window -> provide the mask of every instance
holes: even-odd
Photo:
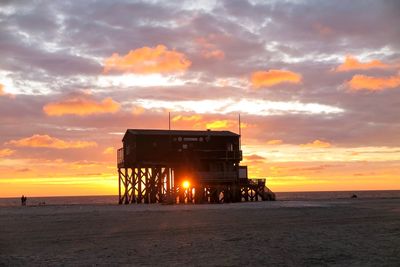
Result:
[[[229,151],[233,151],[233,144],[232,143],[228,143],[227,146],[227,150]]]

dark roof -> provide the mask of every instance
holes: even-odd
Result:
[[[170,135],[175,136],[179,135],[186,136],[208,136],[206,135],[213,136],[239,136],[239,135],[230,131],[216,131],[208,130],[204,131],[186,130],[164,130],[142,129],[127,129],[127,130],[124,137],[129,133],[129,134],[136,135]]]

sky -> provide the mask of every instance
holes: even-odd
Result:
[[[257,178],[266,178],[268,186],[275,191],[387,190],[400,188],[400,26],[400,1],[349,1],[156,1],[0,1],[0,197],[20,196],[95,195],[117,195],[116,149],[122,146],[121,140],[127,128],[168,129],[168,111],[173,129],[214,130],[230,130],[238,133],[238,114],[241,113],[243,164],[249,166],[249,176]]]

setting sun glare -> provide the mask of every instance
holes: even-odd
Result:
[[[182,185],[184,189],[188,189],[190,186],[190,182],[186,180],[184,181],[183,181]]]

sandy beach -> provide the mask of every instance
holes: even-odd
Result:
[[[69,265],[128,265],[141,266],[145,265],[178,266],[242,266],[246,265],[259,266],[308,266],[312,265],[325,266],[400,266],[400,199],[381,199],[375,200],[349,199],[347,200],[315,201],[288,201],[244,203],[217,205],[131,205],[127,206],[109,205],[89,205],[6,207],[0,207],[0,266],[43,265],[47,266]]]

